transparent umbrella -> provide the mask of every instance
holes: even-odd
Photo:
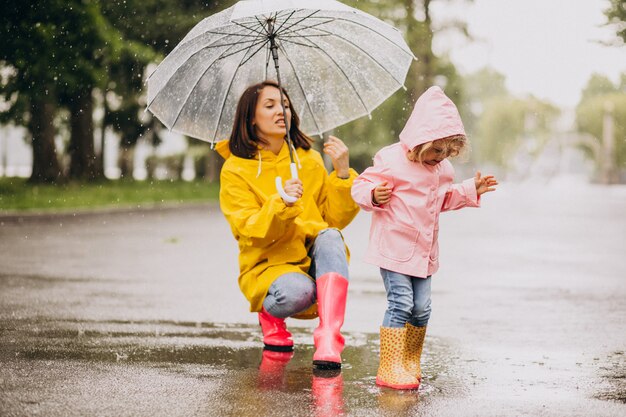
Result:
[[[213,143],[229,138],[238,99],[248,86],[273,77],[288,90],[296,110],[301,118],[301,130],[310,135],[317,135],[368,114],[402,86],[410,65],[415,58],[397,29],[366,13],[333,0],[249,0],[239,2],[231,7],[204,19],[194,27],[148,78],[148,109],[170,130]],[[298,176],[293,163],[291,175]]]

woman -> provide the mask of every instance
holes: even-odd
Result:
[[[258,312],[265,349],[279,351],[293,351],[293,341],[285,323],[287,317],[312,318],[319,316],[319,325],[314,332],[315,353],[312,361],[318,368],[340,368],[344,340],[339,331],[343,323],[348,282],[347,252],[340,230],[349,224],[359,209],[350,196],[351,186],[358,173],[349,168],[348,149],[340,139],[331,136],[323,150],[331,159],[334,169],[330,175],[326,172],[321,155],[310,147],[312,140],[299,130],[299,118],[290,104],[288,93],[283,89],[285,112],[281,104],[281,95],[278,85],[270,80],[247,88],[239,100],[230,141],[218,143],[217,151],[226,159],[221,172],[220,206],[239,244],[240,288],[250,303],[251,311]],[[298,199],[295,203],[285,202],[275,189],[275,176],[290,178],[290,159],[285,126],[287,122],[300,179],[288,179],[284,186],[285,194]]]

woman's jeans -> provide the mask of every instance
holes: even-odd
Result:
[[[308,275],[301,273],[289,273],[279,276],[271,285],[263,304],[266,311],[271,315],[278,318],[285,318],[303,311],[316,302],[316,284],[310,277],[316,279],[329,272],[337,272],[348,280],[348,266],[344,241],[340,232],[336,229],[330,228],[320,231],[313,245],[309,251],[311,262]]]
[[[427,325],[431,311],[431,277],[423,278],[413,277],[381,268],[380,269],[387,295],[388,305],[384,318],[382,326],[396,328],[403,327],[407,322],[417,327],[423,327]]]

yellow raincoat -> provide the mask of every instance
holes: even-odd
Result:
[[[358,174],[351,168],[349,179],[339,179],[334,171],[329,175],[324,166],[321,155],[315,150],[296,149],[299,162],[298,174],[303,184],[303,196],[291,207],[286,206],[275,189],[275,177],[280,176],[285,180],[291,177],[288,147],[285,143],[277,156],[270,151],[260,149],[255,159],[245,159],[230,154],[227,141],[218,142],[217,150],[226,160],[221,171],[220,206],[238,243],[240,252],[239,257],[240,273],[238,281],[241,290],[250,303],[250,311],[261,312],[262,304],[273,281],[285,273],[308,273],[311,260],[307,255],[318,233],[327,227],[341,229],[348,225],[358,212],[359,208],[351,197],[351,187]],[[299,318],[314,318],[317,314],[317,305],[296,316]]]

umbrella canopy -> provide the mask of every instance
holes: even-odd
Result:
[[[397,29],[370,15],[334,0],[244,0],[199,22],[160,64],[148,79],[148,109],[169,129],[192,137],[211,142],[227,139],[231,131],[237,103],[245,88],[266,79],[279,79],[288,91],[301,120],[300,130],[310,135],[319,134],[368,114],[402,86],[411,63],[415,58]],[[279,76],[270,63],[272,44],[276,48],[280,71]]]

